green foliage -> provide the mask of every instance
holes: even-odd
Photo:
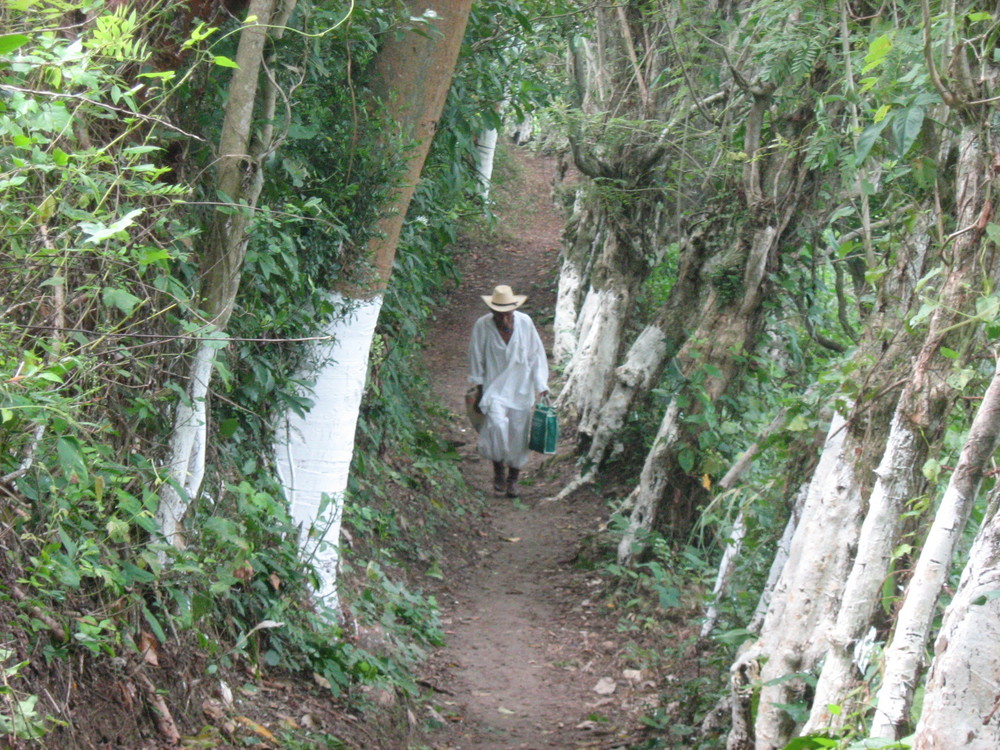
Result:
[[[48,733],[57,722],[50,717],[41,715],[37,708],[38,696],[23,693],[17,690],[12,683],[16,682],[18,674],[30,662],[24,661],[14,664],[9,663],[15,655],[12,651],[0,646],[0,737],[28,740],[38,740]]]

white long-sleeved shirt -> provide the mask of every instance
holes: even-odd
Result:
[[[531,407],[538,392],[548,390],[548,365],[542,341],[530,317],[524,313],[515,310],[513,330],[509,343],[504,342],[493,320],[492,312],[480,317],[473,326],[469,352],[469,382],[483,385],[483,396],[479,406],[486,413],[493,404],[516,409],[527,409]]]

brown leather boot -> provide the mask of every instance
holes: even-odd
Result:
[[[517,486],[520,470],[516,468],[510,467],[508,471],[506,486],[506,498],[516,498],[521,497]]]
[[[501,494],[505,493],[505,465],[501,462],[493,461],[493,468],[494,473],[493,484],[493,488],[496,493]]]

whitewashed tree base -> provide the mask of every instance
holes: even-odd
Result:
[[[278,475],[285,492],[293,520],[300,525],[302,554],[315,565],[320,577],[318,596],[335,612],[340,605],[336,589],[340,534],[344,500],[353,453],[355,433],[367,372],[370,350],[382,302],[380,297],[362,301],[345,317],[330,324],[323,333],[334,338],[316,349],[316,357],[323,363],[312,392],[313,408],[303,416],[288,412],[276,438],[275,452]],[[335,305],[343,305],[343,298],[335,297]]]

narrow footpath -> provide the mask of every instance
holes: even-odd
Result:
[[[638,715],[655,707],[660,692],[631,662],[618,626],[618,613],[608,610],[595,595],[603,581],[580,551],[608,518],[604,500],[586,491],[568,502],[547,502],[574,469],[570,446],[564,443],[555,459],[534,455],[524,474],[521,499],[514,501],[493,496],[490,464],[475,452],[475,434],[464,417],[464,394],[467,387],[466,346],[473,321],[487,311],[480,298],[502,282],[529,296],[523,310],[533,317],[549,349],[562,218],[551,202],[551,187],[555,161],[517,149],[513,155],[518,167],[517,186],[507,188],[500,204],[502,242],[467,249],[460,289],[444,300],[428,341],[433,343],[426,354],[436,393],[452,414],[449,439],[461,444],[462,470],[471,487],[481,489],[488,501],[471,561],[453,560],[437,593],[448,642],[427,667],[439,699],[430,710],[443,727],[430,739],[433,750],[504,750],[554,748],[627,748],[638,738]]]

